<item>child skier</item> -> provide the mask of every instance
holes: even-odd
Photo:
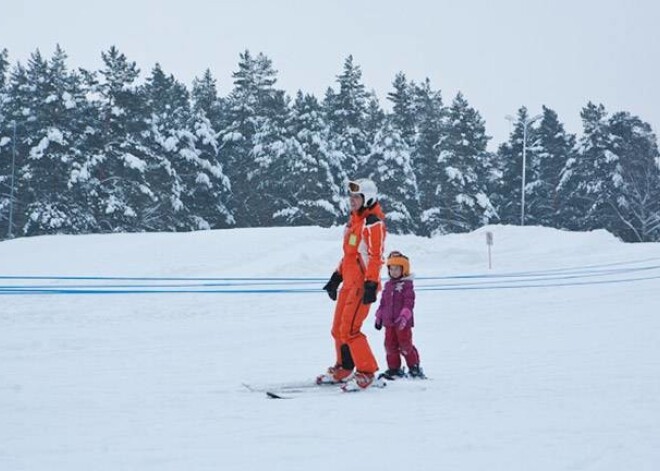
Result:
[[[388,256],[386,263],[390,279],[386,282],[376,314],[375,327],[378,331],[385,326],[385,341],[386,357],[388,368],[380,377],[391,380],[405,376],[404,372],[401,366],[401,356],[404,356],[411,378],[425,378],[422,370],[419,365],[420,361],[419,354],[413,343],[412,334],[412,328],[414,324],[413,310],[415,301],[415,295],[413,281],[410,272],[410,265],[408,257],[397,251],[393,251]]]

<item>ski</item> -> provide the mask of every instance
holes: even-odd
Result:
[[[241,385],[251,392],[265,393],[267,399],[290,399],[302,396],[309,393],[320,394],[333,394],[350,393],[366,391],[370,389],[378,389],[383,388],[388,384],[384,381],[380,380],[375,380],[373,384],[366,389],[358,389],[354,390],[350,389],[344,389],[345,383],[324,383],[318,384],[314,382],[284,383],[278,383],[259,386],[245,383]]]
[[[357,387],[351,388],[345,387],[348,385],[342,385],[340,389],[345,393],[354,393],[368,391],[372,389],[381,389],[386,387],[387,383],[384,379],[376,378],[368,388],[361,388]]]
[[[312,393],[316,395],[321,394],[334,394],[342,391],[340,390],[338,384],[327,384],[319,385],[315,384],[309,387],[302,387],[271,389],[264,391],[268,399],[290,399]]]
[[[306,381],[302,382],[296,382],[274,383],[259,385],[255,385],[247,383],[242,383],[242,386],[251,392],[269,392],[267,391],[275,392],[279,391],[286,392],[302,392],[302,390],[314,389],[323,389],[332,386],[338,385],[338,383],[328,383],[318,384],[312,381]]]
[[[265,393],[267,398],[272,399],[290,399],[299,396],[304,393],[320,393],[324,391],[327,393],[334,393],[338,389],[331,386],[339,386],[339,384],[317,384],[311,381],[305,382],[276,383],[260,385],[256,385],[245,383],[241,385],[251,392]]]

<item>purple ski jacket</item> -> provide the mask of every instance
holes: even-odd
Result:
[[[398,324],[402,315],[407,318],[406,325],[410,327],[414,326],[413,310],[415,301],[415,295],[412,277],[408,276],[400,279],[391,279],[386,282],[380,298],[380,303],[376,313],[376,321],[386,327],[392,327]]]

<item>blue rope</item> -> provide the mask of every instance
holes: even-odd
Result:
[[[323,291],[317,286],[326,278],[280,277],[219,277],[213,278],[191,277],[113,277],[91,276],[0,276],[1,280],[26,281],[116,281],[160,282],[164,281],[197,282],[202,283],[96,284],[53,285],[35,284],[10,284],[0,285],[0,295],[46,295],[151,294],[287,294],[316,293]],[[420,291],[448,291],[534,288],[557,287],[620,283],[660,279],[660,276],[565,282],[571,280],[599,277],[616,276],[638,272],[647,272],[660,269],[660,265],[641,266],[635,267],[629,265],[656,260],[652,259],[587,266],[515,273],[424,277],[416,277],[417,284],[416,289]],[[472,283],[446,284],[424,284],[428,281],[476,280]],[[314,285],[314,287],[276,288],[271,286],[295,286]],[[621,268],[608,268],[627,265]]]
[[[153,289],[120,290],[116,289],[77,289],[61,288],[39,289],[12,287],[14,288],[0,288],[0,296],[5,295],[98,295],[121,294],[295,294],[318,293],[323,291],[317,288],[303,289],[221,289],[194,290],[188,289],[173,290]],[[481,285],[429,286],[416,287],[416,291],[456,291],[543,288],[626,283],[660,279],[660,276],[643,277],[609,280],[596,280],[567,283],[544,283],[531,284],[527,283],[515,284],[485,284]]]
[[[312,277],[306,278],[299,278],[239,277],[209,278],[193,277],[123,277],[47,276],[6,276],[0,276],[0,280],[71,281],[193,281],[214,282],[218,283],[203,283],[195,286],[240,286],[270,284],[285,285],[326,282],[326,278],[316,278]],[[553,276],[552,273],[574,276],[593,276],[626,273],[636,271],[658,269],[660,265],[642,267],[634,267],[604,270],[554,269],[545,271],[495,274],[459,275],[427,277],[414,277],[417,281],[476,279],[523,278]],[[142,286],[140,285],[115,285],[119,286]],[[177,285],[161,285],[177,287]],[[192,286],[187,284],[179,286]],[[148,285],[152,286],[162,286],[160,285]]]

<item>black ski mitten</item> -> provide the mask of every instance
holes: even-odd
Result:
[[[365,281],[364,286],[364,291],[362,299],[363,304],[370,304],[376,301],[377,283],[372,281]]]
[[[328,295],[333,301],[337,299],[337,292],[339,285],[343,282],[343,277],[336,270],[332,275],[330,279],[323,288],[328,294]]]

